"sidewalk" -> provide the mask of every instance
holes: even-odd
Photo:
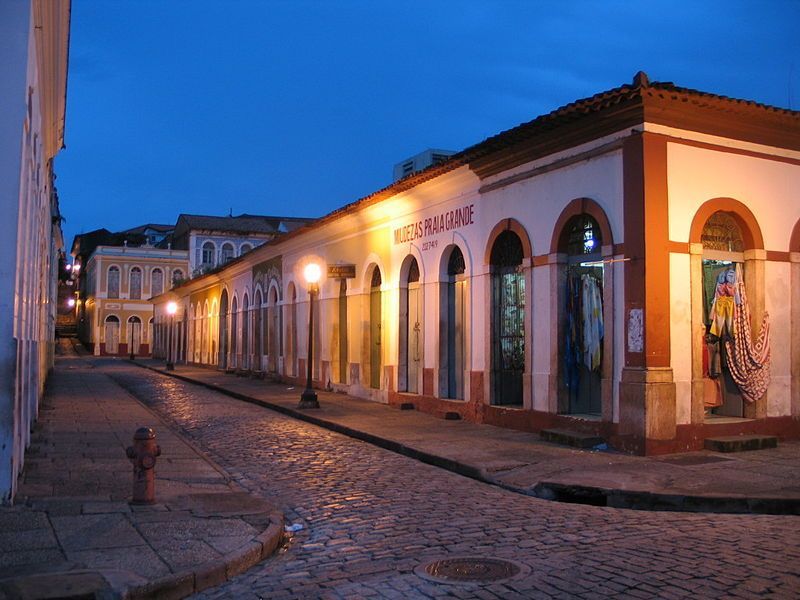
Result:
[[[0,599],[182,597],[224,581],[272,554],[282,539],[283,517],[269,505],[238,488],[221,469],[171,430],[158,417],[103,374],[93,370],[91,362],[75,355],[68,340],[63,339],[28,452],[14,507],[0,507]],[[154,428],[162,453],[156,464],[156,505],[129,505],[132,487],[132,466],[125,453],[137,428],[146,426]]]
[[[226,374],[214,369],[177,365],[172,373],[165,373],[163,361],[136,360],[139,365],[214,389],[246,401],[255,402],[281,412],[470,477],[522,493],[549,499],[626,508],[707,512],[784,514],[800,515],[800,442],[780,441],[778,448],[725,454],[703,451],[650,458],[605,451],[579,450],[542,441],[537,434],[443,419],[411,410],[404,411],[341,394],[317,391],[321,408],[301,411],[296,408],[302,390],[290,386]]]

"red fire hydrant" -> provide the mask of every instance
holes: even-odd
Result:
[[[157,457],[161,455],[160,445],[156,444],[154,431],[148,427],[141,427],[135,433],[133,439],[133,446],[128,447],[126,451],[127,456],[133,464],[133,504],[155,504],[155,465]]]

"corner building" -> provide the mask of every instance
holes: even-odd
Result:
[[[655,82],[638,72],[632,83],[580,100],[493,137],[250,252],[219,271],[187,282],[156,300],[156,356],[165,354],[169,342],[178,360],[299,383],[305,380],[310,298],[302,274],[304,265],[315,260],[324,270],[314,316],[312,373],[315,385],[390,404],[413,403],[416,409],[436,414],[457,413],[465,420],[533,431],[554,427],[602,435],[615,447],[629,452],[655,454],[701,448],[706,437],[745,433],[800,434],[800,146],[800,113]],[[179,313],[167,318],[165,304],[177,298]]]

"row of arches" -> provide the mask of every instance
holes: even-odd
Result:
[[[351,363],[359,363],[361,384],[372,389],[388,389],[384,362],[396,367],[397,392],[464,400],[471,382],[468,377],[474,363],[469,353],[485,340],[485,372],[490,405],[521,406],[531,393],[532,349],[532,271],[539,266],[550,266],[549,316],[551,363],[542,367],[552,379],[553,412],[611,416],[614,350],[613,267],[615,244],[608,218],[597,203],[586,198],[570,202],[556,223],[548,256],[533,257],[532,245],[524,227],[514,219],[503,219],[490,233],[484,256],[488,278],[480,286],[486,296],[475,297],[472,256],[466,246],[455,243],[443,249],[437,280],[426,282],[419,255],[410,254],[402,260],[396,285],[387,285],[387,273],[376,259],[365,266],[360,320],[366,323],[359,356],[348,355],[348,302],[346,281],[341,279],[338,297],[331,282],[326,297],[326,360],[337,364],[333,382],[350,383],[356,380]],[[189,332],[190,358],[228,368],[256,370],[297,377],[297,294],[293,283],[287,283],[285,302],[281,300],[278,286],[271,286],[266,298],[259,286],[253,294],[231,295],[224,289],[218,306],[192,306],[188,319],[195,321]],[[704,247],[696,260],[742,262],[744,282],[750,287],[754,264],[745,265],[744,252],[765,247],[757,220],[744,205],[732,199],[719,199],[702,204],[692,220],[690,242]],[[702,352],[692,339],[692,381],[702,379]],[[708,326],[708,308],[692,307],[692,331]],[[385,353],[386,323],[396,326],[396,357]],[[425,328],[426,307],[435,298],[438,324]],[[485,332],[470,332],[476,310],[485,310]],[[747,290],[756,308],[753,315],[763,312],[764,290]],[[744,416],[747,410],[730,402],[726,409],[714,410],[711,414]],[[425,379],[425,350],[436,354],[427,361],[436,365],[433,382]],[[726,257],[716,245],[722,229],[731,233]],[[705,287],[703,269],[692,270],[692,289]],[[388,289],[397,290],[396,303],[383,301]],[[702,394],[696,397],[694,384],[692,406],[705,404]],[[313,365],[315,380],[322,376],[319,360]],[[796,225],[793,240],[800,245],[800,225]],[[320,332],[314,331],[315,348],[319,348]],[[387,306],[395,307],[397,314],[386,314]],[[425,334],[435,338],[426,345]]]
[[[141,267],[137,266],[132,266],[128,273],[128,299],[142,299],[143,295],[143,271]],[[120,291],[121,273],[119,265],[110,265],[107,270],[106,286],[107,298],[120,298]],[[164,282],[165,274],[163,269],[157,267],[150,270],[149,285],[149,297],[160,295],[164,292]],[[172,279],[173,283],[183,279],[183,271],[180,269],[172,269]]]
[[[236,295],[230,303],[227,290],[223,290],[218,306],[217,300],[199,302],[190,306],[187,312],[187,350],[189,362],[201,364],[219,364],[221,368],[243,369],[278,374],[282,341],[281,310],[278,304],[277,286],[271,286],[266,297],[258,287],[252,300],[246,291],[242,297],[241,303]]]
[[[213,240],[207,240],[202,243],[200,250],[199,263],[201,267],[212,267],[225,264],[234,258],[242,255],[252,250],[253,246],[250,242],[241,243],[237,254],[235,246],[231,241],[222,242],[219,246]]]

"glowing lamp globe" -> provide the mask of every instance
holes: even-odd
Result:
[[[305,266],[304,271],[304,277],[308,284],[315,284],[320,280],[321,274],[321,270],[319,265],[315,263],[310,263]]]

